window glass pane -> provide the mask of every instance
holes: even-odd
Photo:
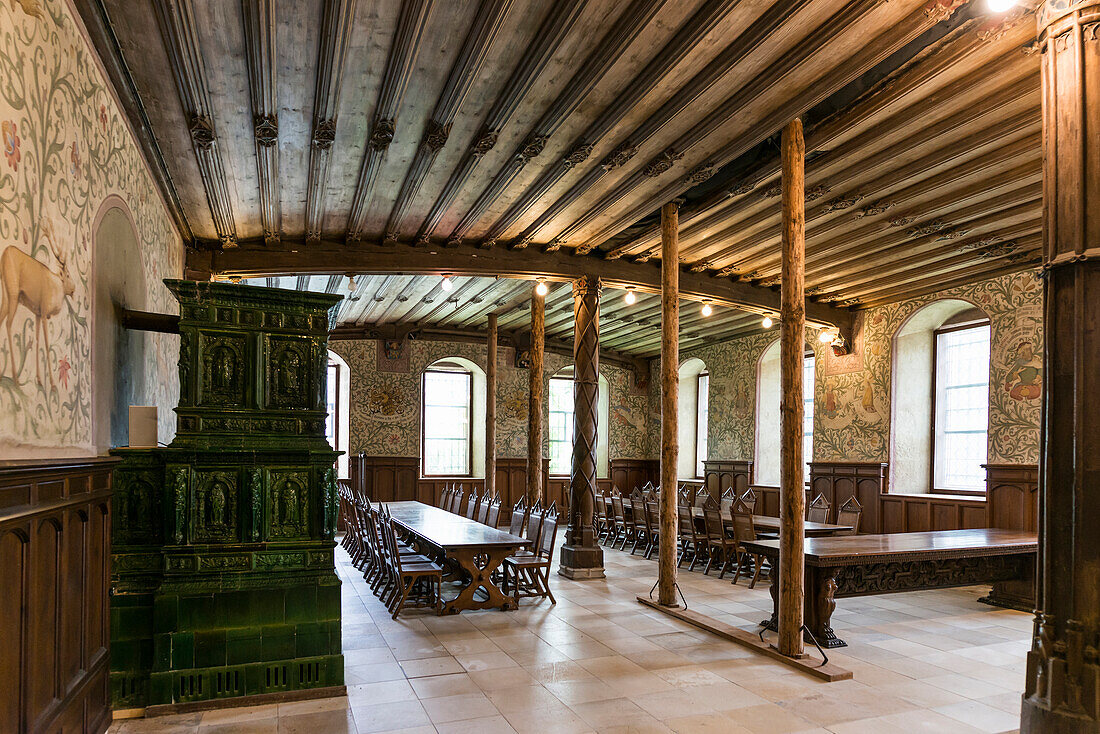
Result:
[[[701,373],[698,378],[697,388],[696,445],[696,476],[700,477],[704,476],[704,467],[703,463],[707,457],[707,445],[709,398],[709,377],[708,373]]]
[[[936,409],[934,419],[935,445],[935,489],[984,490],[984,471],[981,466],[986,460],[987,454],[989,347],[990,330],[988,325],[936,333]]]
[[[336,412],[337,408],[338,381],[339,367],[335,362],[329,362],[327,368],[326,395],[326,433],[330,446],[335,450],[339,448],[338,425]]]
[[[423,387],[424,415],[423,435],[424,471],[425,475],[469,475],[470,432],[471,374],[464,372],[427,371],[424,375]]]
[[[574,384],[571,378],[552,378],[549,382],[549,447],[550,461],[549,470],[552,475],[566,475],[570,473],[573,440],[574,418]]]

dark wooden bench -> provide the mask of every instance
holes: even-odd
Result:
[[[979,529],[812,538],[805,540],[805,623],[821,647],[834,648],[847,645],[832,630],[830,623],[837,598],[993,583],[991,592],[982,602],[1025,611],[1034,610],[1037,537],[1034,533],[986,528]],[[777,596],[779,585],[779,540],[759,540],[745,544],[746,548],[769,559],[773,615],[763,625],[770,629],[777,629]]]

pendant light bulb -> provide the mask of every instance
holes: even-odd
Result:
[[[766,329],[770,329],[773,325],[773,319],[769,316],[765,316],[762,321],[762,326]]]
[[[355,281],[353,276],[349,275],[347,277],[348,282],[347,284],[347,288],[349,292],[354,292],[355,288]]]
[[[636,301],[636,297],[635,293],[633,289],[628,289],[624,296],[624,302],[628,305],[633,305]]]
[[[701,313],[703,317],[709,317],[713,312],[712,306],[708,303],[705,302],[701,309]]]
[[[831,344],[836,338],[834,333],[830,331],[826,330],[821,332],[819,336],[819,341],[824,344]]]
[[[450,275],[444,275],[441,285],[442,290],[446,292],[451,291],[453,287],[453,283],[450,278]]]
[[[988,8],[995,13],[1002,13],[1008,11],[1017,4],[1012,0],[988,0]]]
[[[544,280],[539,279],[535,291],[539,296],[546,296],[548,292],[548,287]]]

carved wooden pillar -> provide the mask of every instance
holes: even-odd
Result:
[[[574,316],[574,429],[569,502],[568,525],[560,556],[559,574],[576,579],[604,578],[602,548],[598,545],[594,531],[595,492],[597,487],[597,445],[599,342],[599,308],[601,285],[599,277],[583,276],[573,282]]]
[[[803,653],[802,629],[804,606],[804,560],[803,375],[805,340],[804,264],[805,258],[804,137],[801,119],[795,119],[784,128],[782,136],[782,250],[781,283],[781,393],[780,582],[778,611],[779,649],[783,655],[796,656]]]
[[[1032,649],[1028,656],[1021,722],[1021,732],[1083,733],[1100,731],[1100,538],[1095,529],[1100,512],[1100,436],[1094,419],[1100,410],[1100,332],[1095,325],[1100,322],[1100,0],[1047,1],[1037,10],[1042,76],[1044,175],[1044,327],[1043,420],[1040,455],[1040,527],[1038,600]]]
[[[676,606],[675,592],[677,571],[676,564],[677,534],[678,395],[679,263],[678,226],[678,205],[671,202],[663,206],[661,212],[662,258],[662,331],[660,371],[661,375],[661,439],[658,586],[658,603],[667,606]]]
[[[543,410],[543,387],[545,332],[545,299],[533,287],[531,299],[531,336],[529,370],[528,443],[527,468],[526,474],[527,482],[526,496],[529,505],[537,501],[542,495]]]
[[[495,483],[496,461],[496,407],[497,379],[498,315],[491,312],[488,317],[487,353],[486,362],[485,455],[485,468],[484,495],[488,497],[495,496],[496,490]]]

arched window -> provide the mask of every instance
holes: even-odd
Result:
[[[484,461],[485,384],[483,370],[468,359],[449,357],[437,361],[427,367],[422,376],[421,396],[422,400],[421,440],[422,472],[423,476],[441,476],[474,477],[483,473]]]
[[[953,492],[975,493],[984,491],[984,469],[987,452],[990,353],[990,323],[984,312],[965,301],[950,299],[932,303],[911,315],[894,336],[891,438],[891,489],[898,493]]]
[[[707,443],[709,391],[709,374],[703,361],[697,358],[688,358],[679,368],[678,399],[678,437],[679,447],[677,473],[680,479],[694,479],[702,477],[704,473],[703,461],[707,459]]]
[[[754,466],[755,482],[767,486],[778,486],[780,482],[780,455],[779,451],[781,428],[780,409],[781,397],[780,374],[780,343],[777,339],[764,351],[758,363],[757,376],[756,431]],[[803,361],[803,407],[804,413],[803,438],[804,480],[809,481],[809,464],[813,458],[813,443],[815,371],[816,362],[812,351],[808,351]]]
[[[327,411],[326,434],[333,449],[344,452],[337,460],[338,477],[348,478],[349,451],[350,393],[350,370],[346,362],[335,352],[329,351],[326,387],[326,405]]]
[[[548,419],[549,469],[551,476],[568,476],[571,472],[574,429],[574,390],[573,367],[568,365],[549,379],[548,399],[549,404]],[[610,391],[608,380],[601,374],[598,379],[597,430],[597,477],[606,478],[610,476],[609,465],[608,440]]]

